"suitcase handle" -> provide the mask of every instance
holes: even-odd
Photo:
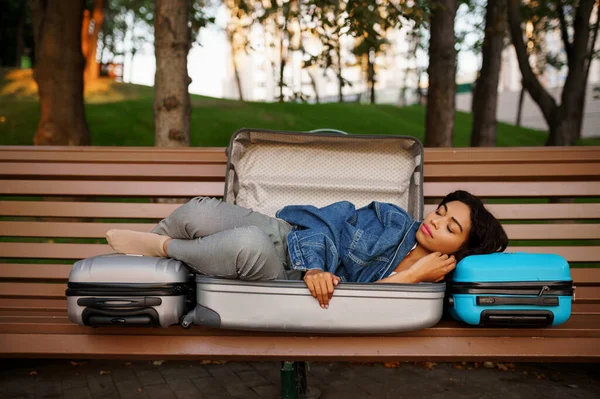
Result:
[[[476,304],[484,306],[513,305],[547,306],[559,306],[559,297],[521,297],[499,296],[478,296],[476,299]]]
[[[333,133],[337,134],[348,135],[348,133],[340,130],[327,128],[323,128],[321,129],[317,129],[311,130],[308,132],[313,133]]]
[[[507,328],[520,327],[530,328],[551,326],[554,320],[554,315],[551,311],[545,310],[485,310],[481,313],[479,325],[485,327],[503,327]]]
[[[153,320],[150,316],[146,315],[126,316],[122,317],[118,316],[117,317],[111,316],[97,315],[93,315],[88,318],[88,326],[92,327],[107,326],[151,326],[154,324]]]
[[[91,297],[87,298],[80,298],[76,301],[79,306],[83,306],[97,308],[109,308],[111,309],[118,308],[145,307],[158,306],[162,304],[162,299],[157,297],[143,297],[139,298],[131,297],[114,298]]]
[[[84,325],[93,327],[100,326],[112,326],[116,325],[129,326],[133,325],[138,326],[159,326],[159,316],[156,310],[152,308],[122,309],[102,309],[87,307],[82,313],[82,320]]]

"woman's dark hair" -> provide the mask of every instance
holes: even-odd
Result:
[[[454,254],[457,261],[469,255],[486,254],[504,251],[508,244],[508,238],[501,224],[484,206],[480,199],[466,191],[458,190],[447,195],[440,204],[440,206],[453,201],[458,201],[463,203],[470,208],[471,229],[467,241],[467,245]]]

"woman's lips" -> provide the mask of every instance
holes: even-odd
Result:
[[[431,237],[433,237],[432,234],[431,229],[425,224],[424,223],[421,227],[421,230],[426,234]]]

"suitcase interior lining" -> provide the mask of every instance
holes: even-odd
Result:
[[[389,202],[405,208],[415,219],[422,219],[422,146],[415,138],[396,136],[360,136],[243,130],[233,136],[229,149],[229,161],[227,174],[226,201],[240,205],[271,216],[275,215],[276,211],[287,205],[312,205],[320,207],[339,201],[351,201],[357,208],[367,205],[372,201]]]

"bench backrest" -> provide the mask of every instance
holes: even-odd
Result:
[[[226,157],[224,148],[197,148],[181,149],[82,147],[0,147],[0,309],[65,309],[64,285],[74,260],[111,252],[103,237],[107,229],[120,228],[147,231],[182,203],[195,196],[223,196]],[[457,189],[465,189],[483,198],[492,212],[502,220],[511,241],[508,251],[559,253],[572,264],[572,275],[577,287],[574,312],[600,312],[600,179],[600,147],[570,147],[565,148],[493,148],[425,149],[425,186],[426,214],[447,193]]]

